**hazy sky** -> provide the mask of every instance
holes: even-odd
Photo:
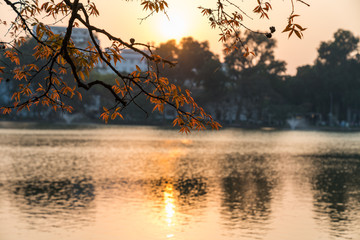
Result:
[[[256,5],[256,0],[246,0],[244,1],[237,1],[255,20],[246,20],[246,25],[254,30],[268,31],[269,26],[275,26],[277,30],[274,37],[277,41],[276,55],[278,59],[285,60],[288,64],[288,73],[296,74],[296,67],[306,64],[312,64],[317,54],[317,49],[321,41],[327,41],[331,39],[335,31],[340,28],[352,31],[356,36],[360,36],[360,0],[306,0],[310,8],[300,3],[296,3],[296,13],[301,15],[298,19],[298,24],[308,28],[304,33],[304,39],[300,40],[295,37],[288,39],[287,34],[281,32],[287,23],[287,18],[291,11],[290,0],[269,0],[273,8],[269,15],[270,20],[265,19],[259,20],[252,10]],[[141,42],[152,42],[156,45],[169,39],[174,38],[179,39],[185,36],[191,36],[200,41],[209,40],[211,50],[218,54],[222,54],[222,44],[218,42],[219,34],[218,30],[210,28],[208,19],[202,17],[201,12],[197,7],[202,6],[210,7],[216,0],[168,0],[169,8],[168,13],[170,21],[161,13],[150,17],[144,21],[139,20],[148,14],[142,11],[141,0],[128,1],[122,0],[109,0],[103,1],[95,0],[101,16],[91,21],[97,25],[126,40],[132,37]],[[2,20],[8,15],[3,5],[0,10]],[[101,38],[102,43],[106,44],[106,38]]]
[[[356,36],[360,36],[360,0],[306,0],[310,4],[310,8],[300,3],[296,3],[296,13],[301,15],[298,19],[298,23],[304,27],[308,28],[304,33],[304,39],[301,40],[296,37],[288,38],[287,33],[281,33],[287,23],[287,19],[291,11],[290,0],[269,0],[274,10],[269,14],[270,20],[259,20],[257,16],[252,13],[252,10],[256,4],[256,0],[239,1],[254,19],[247,21],[247,25],[254,30],[258,30],[267,31],[270,26],[275,26],[278,31],[275,33],[274,38],[277,42],[276,56],[280,59],[285,60],[288,64],[288,73],[295,74],[297,67],[306,64],[312,64],[317,55],[317,49],[321,41],[327,41],[331,39],[334,33],[340,28],[352,31]],[[202,17],[200,10],[197,6],[207,6],[216,1],[206,0],[168,0],[170,21],[174,27],[169,27],[169,22],[165,16],[161,15],[151,17],[141,23],[138,19],[146,15],[146,13],[141,11],[142,7],[138,7],[139,1],[128,2],[116,0],[108,0],[98,4],[100,10],[106,13],[104,26],[110,27],[112,31],[117,32],[126,38],[133,37],[145,42],[151,40],[158,42],[162,42],[170,38],[179,37],[174,33],[174,29],[184,36],[191,36],[200,41],[209,40],[211,49],[216,53],[221,54],[223,46],[218,40],[219,36],[218,30],[211,29],[206,18]],[[126,11],[118,12],[122,8],[126,9]]]

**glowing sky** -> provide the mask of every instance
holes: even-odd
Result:
[[[250,1],[238,1],[254,20],[246,20],[246,25],[254,30],[268,31],[269,26],[275,26],[277,30],[273,37],[277,40],[278,46],[275,51],[277,58],[287,62],[288,73],[296,74],[296,67],[306,64],[312,64],[317,54],[317,49],[321,41],[327,41],[331,39],[335,31],[340,28],[352,31],[356,36],[360,36],[360,0],[305,0],[312,6],[308,7],[297,2],[296,14],[302,15],[298,18],[298,24],[308,28],[304,33],[304,39],[300,40],[295,37],[288,39],[287,34],[281,32],[287,23],[287,18],[291,10],[290,0],[269,0],[273,8],[269,15],[270,19],[260,20],[252,11],[256,4],[255,0]],[[205,0],[168,0],[169,7],[168,14],[170,20],[163,14],[156,14],[143,21],[139,19],[147,16],[147,12],[142,11],[141,1],[109,0],[103,1],[95,0],[101,15],[97,18],[92,19],[93,23],[109,31],[113,34],[127,40],[133,37],[137,42],[152,43],[156,46],[160,43],[172,38],[178,39],[182,37],[191,36],[200,41],[208,40],[212,51],[218,54],[222,54],[222,45],[219,41],[219,31],[210,28],[208,19],[202,16],[198,6],[210,7],[217,1]],[[0,11],[2,20],[7,13],[2,5]],[[106,45],[106,38],[101,38],[102,43]],[[66,21],[58,24],[66,25]]]
[[[308,28],[304,33],[304,39],[300,40],[295,37],[288,39],[287,34],[281,32],[287,24],[287,18],[291,10],[290,0],[278,0],[270,1],[274,10],[269,14],[270,20],[259,20],[257,16],[252,13],[252,10],[256,4],[255,0],[253,1],[238,1],[250,15],[254,20],[247,21],[247,25],[254,30],[258,30],[267,31],[270,26],[275,26],[278,31],[273,35],[279,45],[275,51],[278,58],[287,62],[288,73],[292,74],[296,74],[296,67],[306,64],[312,64],[317,55],[317,49],[321,41],[326,41],[330,40],[335,32],[340,28],[352,31],[356,36],[360,36],[360,0],[307,0],[306,2],[310,4],[310,8],[298,3],[296,5],[296,13],[300,15],[298,22],[304,27]],[[107,23],[103,25],[110,27],[112,31],[117,32],[125,38],[134,37],[144,42],[154,41],[156,43],[165,41],[169,38],[179,38],[180,35],[187,36],[191,36],[200,41],[208,40],[212,51],[221,54],[222,44],[218,42],[219,34],[217,30],[211,29],[206,18],[202,17],[201,13],[197,6],[208,6],[217,1],[203,0],[168,0],[169,6],[168,14],[172,25],[162,13],[151,17],[140,23],[139,18],[146,16],[146,12],[142,12],[140,5],[140,1],[132,1],[128,2],[116,0],[106,0],[98,3],[100,11],[106,12],[106,16],[103,18]],[[127,10],[119,12],[122,8]],[[175,34],[177,30],[179,34]]]

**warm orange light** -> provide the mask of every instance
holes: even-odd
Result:
[[[174,221],[175,213],[175,207],[176,209],[174,195],[173,185],[169,183],[168,185],[167,183],[164,193],[164,204],[166,216],[166,221],[170,231],[172,229],[171,227],[175,225]],[[170,233],[166,235],[167,238],[171,238],[175,236],[174,235],[173,233]]]
[[[183,37],[187,35],[186,33],[188,29],[188,24],[187,19],[182,16],[174,14],[168,15],[168,19],[165,15],[159,19],[159,23],[158,25],[159,31],[162,36],[165,40],[174,39],[179,40]]]
[[[175,209],[174,198],[173,188],[172,184],[168,184],[167,186],[166,184],[166,188],[164,192],[164,199],[166,218],[166,222],[167,222],[169,227],[173,225],[173,218],[175,213]]]

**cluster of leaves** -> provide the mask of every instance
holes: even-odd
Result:
[[[258,4],[259,5],[255,7],[253,11],[255,13],[256,13],[260,14],[260,18],[262,18],[267,17],[265,18],[269,19],[267,12],[272,9],[272,7],[270,3],[269,2],[265,2],[263,3],[259,0],[257,0]]]
[[[146,10],[148,10],[152,12],[155,11],[157,14],[159,11],[164,12],[168,6],[167,2],[163,0],[157,0],[153,1],[145,0],[146,1],[142,1],[141,5],[143,5],[143,9]]]
[[[142,0],[141,3],[142,6],[144,11],[149,11],[150,13],[145,17],[141,19],[144,20],[151,16],[155,13],[157,13],[161,12],[167,15],[167,11],[166,11],[168,7],[168,3],[164,0]]]
[[[70,112],[74,109],[63,99],[70,99],[76,96],[81,99],[80,87],[87,90],[95,86],[100,86],[108,90],[110,96],[115,98],[114,104],[109,107],[103,107],[104,112],[99,116],[106,122],[117,117],[123,118],[121,111],[132,103],[136,104],[137,96],[144,95],[155,105],[154,110],[162,112],[166,103],[176,109],[178,115],[173,124],[180,126],[180,132],[188,132],[192,129],[200,129],[212,128],[217,129],[221,126],[200,107],[196,104],[189,91],[183,91],[180,87],[173,84],[166,78],[160,75],[159,65],[171,65],[175,64],[153,53],[149,45],[137,43],[132,38],[129,43],[91,24],[89,16],[97,16],[99,13],[94,3],[89,1],[84,5],[77,0],[47,1],[40,5],[37,0],[15,2],[3,0],[17,15],[16,19],[12,22],[9,31],[15,41],[7,43],[2,55],[17,66],[10,70],[12,74],[12,81],[18,81],[18,87],[12,96],[13,106],[2,106],[0,110],[2,114],[9,114],[14,108],[18,111],[29,109],[33,106],[42,105],[52,107],[55,111],[59,109]],[[143,56],[143,60],[148,63],[147,69],[141,69],[137,66],[135,71],[130,74],[119,73],[116,67],[117,62],[125,61],[120,52],[124,49],[131,49]],[[41,61],[45,64],[39,65],[33,63],[27,64],[20,62],[18,49],[25,41],[26,37],[16,37],[25,32],[38,42],[33,55],[37,61]],[[111,83],[90,79],[90,73],[98,63],[104,64],[116,74],[117,78]],[[47,26],[40,21],[44,16],[53,18],[55,20],[60,17],[69,17],[68,26],[64,35],[56,34]],[[91,40],[85,49],[77,48],[71,38],[72,30],[80,24],[87,29]],[[164,1],[143,1],[144,8],[154,12],[163,11],[168,4]],[[96,39],[96,34],[102,34],[112,41],[112,45],[105,50],[101,49]],[[64,80],[65,74],[71,74],[75,80],[72,84]],[[46,72],[46,77],[38,81],[34,80],[37,75]],[[4,73],[6,69],[3,65],[0,69],[0,73]]]
[[[303,37],[303,33],[301,33],[307,29],[305,28],[304,28],[300,25],[294,22],[294,18],[297,17],[301,16],[299,15],[294,13],[295,11],[294,3],[293,1],[295,0],[291,0],[292,7],[292,11],[288,19],[288,23],[287,25],[282,32],[289,32],[288,38],[289,36],[289,39],[294,32],[296,36],[301,39]],[[311,6],[309,4],[301,0],[296,0],[299,2],[307,6]]]
[[[304,28],[298,24],[294,23],[294,18],[300,16],[296,14],[294,14],[289,17],[289,19],[288,24],[284,30],[282,31],[285,32],[289,32],[289,33],[288,37],[290,38],[293,33],[295,33],[297,37],[301,39],[303,37],[303,33],[301,33],[307,29],[305,28]]]
[[[121,111],[132,103],[137,105],[136,100],[138,96],[142,95],[147,97],[149,101],[155,104],[154,110],[162,112],[166,104],[176,109],[178,114],[173,123],[179,126],[182,132],[188,132],[192,129],[204,129],[208,127],[217,129],[221,126],[199,106],[195,102],[189,91],[184,91],[166,78],[162,76],[159,70],[161,65],[167,65],[174,66],[173,62],[169,61],[154,53],[149,45],[138,43],[132,38],[127,42],[92,24],[90,20],[91,16],[97,17],[99,13],[94,2],[87,0],[83,3],[78,0],[54,0],[42,1],[41,5],[38,0],[22,0],[18,1],[2,0],[1,2],[12,10],[17,16],[9,23],[0,19],[0,24],[8,26],[8,34],[12,37],[13,41],[1,44],[2,55],[17,66],[13,69],[9,69],[13,75],[12,81],[18,81],[18,88],[14,93],[12,106],[4,106],[0,108],[0,113],[7,114],[14,110],[29,109],[33,106],[42,105],[51,107],[55,110],[60,109],[71,112],[74,108],[63,100],[70,99],[76,96],[81,99],[80,88],[88,90],[96,86],[104,87],[115,100],[113,106],[103,108],[104,111],[100,117],[106,121],[118,117],[123,118]],[[220,41],[225,42],[230,39],[235,42],[226,49],[230,51],[242,47],[245,51],[244,56],[251,54],[256,55],[243,42],[239,34],[241,28],[250,29],[242,23],[244,16],[252,19],[239,5],[230,0],[217,0],[215,9],[200,7],[203,15],[209,18],[211,27],[220,29]],[[130,49],[142,55],[148,65],[147,69],[140,69],[137,65],[137,70],[130,74],[122,74],[116,68],[116,63],[124,60],[121,53],[122,49]],[[37,43],[34,55],[36,61],[44,63],[40,65],[35,63],[25,64],[20,62],[18,48],[25,42],[28,37],[34,38]],[[118,77],[111,83],[89,78],[91,72],[97,64],[104,64]],[[166,14],[168,6],[166,0],[142,0],[141,4],[144,10],[150,12],[147,17],[159,12]],[[71,38],[73,29],[80,26],[87,29],[91,40],[86,47],[82,49],[75,45]],[[46,25],[41,20],[50,18],[55,22],[66,18],[67,24],[66,32],[62,35],[56,34]],[[260,18],[269,18],[267,12],[272,9],[269,2],[258,0],[253,12],[260,15]],[[98,44],[96,35],[102,35],[112,41],[112,46],[104,51]],[[293,22],[294,14],[294,7],[287,28],[299,36],[304,29]],[[70,83],[64,80],[64,76],[70,74],[74,77],[74,82]],[[41,73],[46,73],[46,77],[38,81],[33,80]],[[275,28],[270,28],[271,33],[259,33],[270,37]],[[4,73],[7,66],[0,66],[0,73]]]
[[[270,26],[270,32],[264,32],[254,31],[244,24],[244,17],[253,20],[253,18],[246,13],[240,6],[239,4],[229,0],[218,0],[216,8],[210,8],[200,7],[202,14],[208,18],[210,22],[210,26],[213,28],[217,28],[221,31],[219,41],[223,43],[227,43],[230,40],[234,42],[223,50],[227,53],[235,50],[239,50],[239,46],[244,52],[244,57],[255,53],[246,46],[246,42],[238,34],[243,30],[247,30],[261,35],[265,35],[267,38],[271,38],[274,31],[275,33],[275,28]],[[265,18],[269,19],[268,12],[273,9],[269,1],[256,0],[256,5],[252,12],[258,15],[260,19]],[[294,2],[291,0],[292,7],[292,11],[290,15],[288,24],[284,31],[291,31],[290,37],[293,31],[300,39],[302,36],[302,32],[307,28],[303,28],[299,25],[294,23],[293,18],[300,15],[294,15]],[[309,5],[302,1],[298,1],[306,5]]]

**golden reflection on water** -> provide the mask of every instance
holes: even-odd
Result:
[[[185,145],[189,145],[193,143],[194,142],[190,139],[181,139],[180,142]]]
[[[175,213],[176,213],[175,209],[176,209],[174,196],[174,192],[173,185],[169,183],[168,183],[165,188],[164,195],[164,207],[167,225],[169,227],[169,231],[170,233],[166,235],[167,238],[171,238],[174,237],[174,234],[170,232],[172,232],[172,227],[175,226]]]
[[[164,193],[164,204],[166,216],[166,221],[168,225],[168,227],[170,227],[174,225],[173,218],[174,220],[175,210],[176,206],[175,205],[174,193],[172,184],[168,183],[166,186]]]

